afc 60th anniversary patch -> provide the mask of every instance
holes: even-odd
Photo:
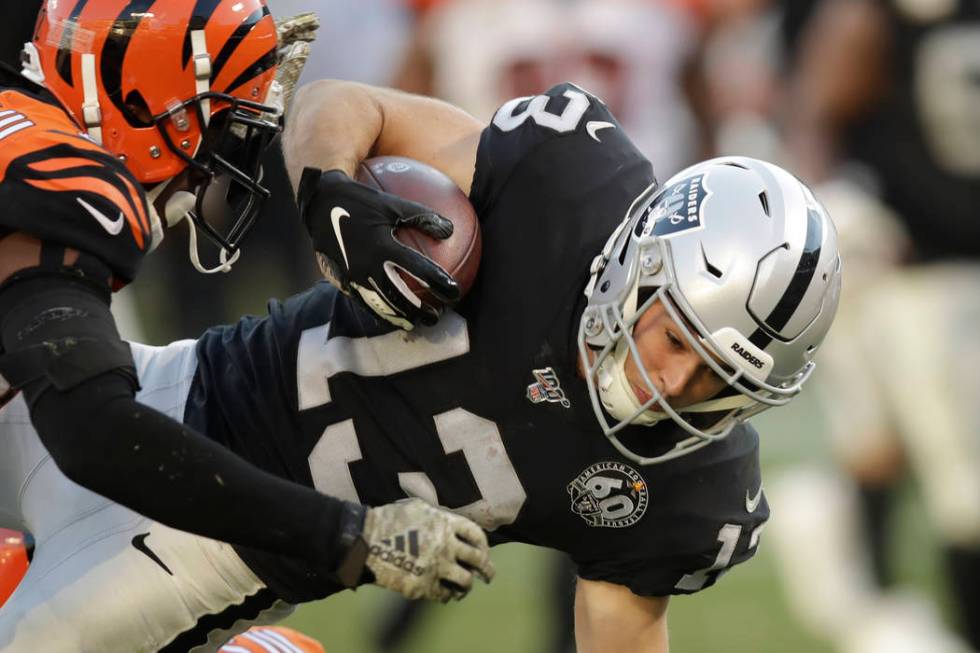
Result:
[[[637,471],[627,465],[617,462],[600,462],[590,466],[568,484],[567,489],[571,499],[571,510],[585,520],[588,525],[594,527],[622,528],[633,526],[645,513],[649,500],[649,491],[646,483]]]

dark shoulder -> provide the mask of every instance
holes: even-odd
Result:
[[[600,98],[571,83],[562,83],[539,95],[512,99],[501,106],[481,136],[470,198],[481,217],[488,212],[496,198],[516,174],[538,175],[552,179],[563,179],[588,166],[590,160],[645,160],[623,131],[618,122]]]
[[[645,486],[649,502],[644,515],[628,528],[619,546],[600,558],[586,555],[577,560],[582,578],[612,582],[626,586],[639,595],[654,596],[693,593],[713,585],[726,570],[751,558],[757,549],[762,529],[769,516],[769,508],[763,492],[759,461],[758,435],[751,426],[745,425],[736,428],[728,438],[676,460],[637,469],[633,472]]]

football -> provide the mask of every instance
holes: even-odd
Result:
[[[362,161],[356,175],[357,181],[392,194],[426,205],[453,222],[454,232],[447,240],[434,239],[417,230],[408,228],[397,230],[395,236],[399,241],[433,260],[451,275],[460,287],[462,297],[473,285],[479,266],[481,254],[481,236],[478,218],[466,195],[448,176],[431,166],[410,158],[391,156],[379,156]],[[411,276],[402,275],[408,286],[423,302],[439,308],[442,304],[436,299]]]

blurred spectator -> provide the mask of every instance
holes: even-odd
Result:
[[[980,358],[980,222],[976,218],[980,189],[980,8],[975,2],[954,0],[828,0],[788,4],[788,33],[798,33],[784,113],[786,142],[793,167],[811,182],[825,182],[814,189],[838,223],[847,276],[838,324],[825,345],[824,359],[832,374],[823,378],[838,456],[859,484],[879,582],[888,581],[886,524],[889,489],[905,472],[904,460],[919,482],[929,517],[943,546],[960,624],[971,645],[980,650],[980,412],[977,408]],[[872,637],[867,609],[892,626],[892,637],[919,622],[910,603],[897,610],[866,602],[877,596],[852,575],[850,584],[838,590],[825,608],[838,617],[831,635],[856,647],[888,646],[883,627]],[[906,639],[903,650],[962,650],[939,630],[932,644]],[[864,611],[846,611],[852,597],[862,598]],[[799,529],[794,540],[798,545],[811,532]],[[814,606],[813,593],[804,599]]]
[[[300,79],[300,84],[322,78],[346,79],[375,84],[388,84],[393,76],[407,46],[414,20],[409,3],[401,0],[268,0],[270,8],[277,18],[309,11],[315,12],[320,18],[321,26],[309,60]]]
[[[503,102],[513,97],[534,94],[560,81],[573,81],[603,99],[663,177],[691,162],[696,154],[696,126],[689,111],[681,82],[684,70],[696,46],[698,35],[697,23],[691,11],[675,1],[605,0],[461,0],[440,3],[425,14],[396,82],[400,89],[442,97],[486,121]]]

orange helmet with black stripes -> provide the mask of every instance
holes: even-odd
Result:
[[[197,203],[189,216],[225,249],[233,252],[268,192],[261,184],[260,155],[279,128],[276,108],[266,104],[277,69],[277,29],[264,0],[46,0],[41,10],[32,43],[27,45],[25,74],[44,84],[68,109],[92,139],[123,160],[138,181],[149,187],[169,181],[188,169]]]

